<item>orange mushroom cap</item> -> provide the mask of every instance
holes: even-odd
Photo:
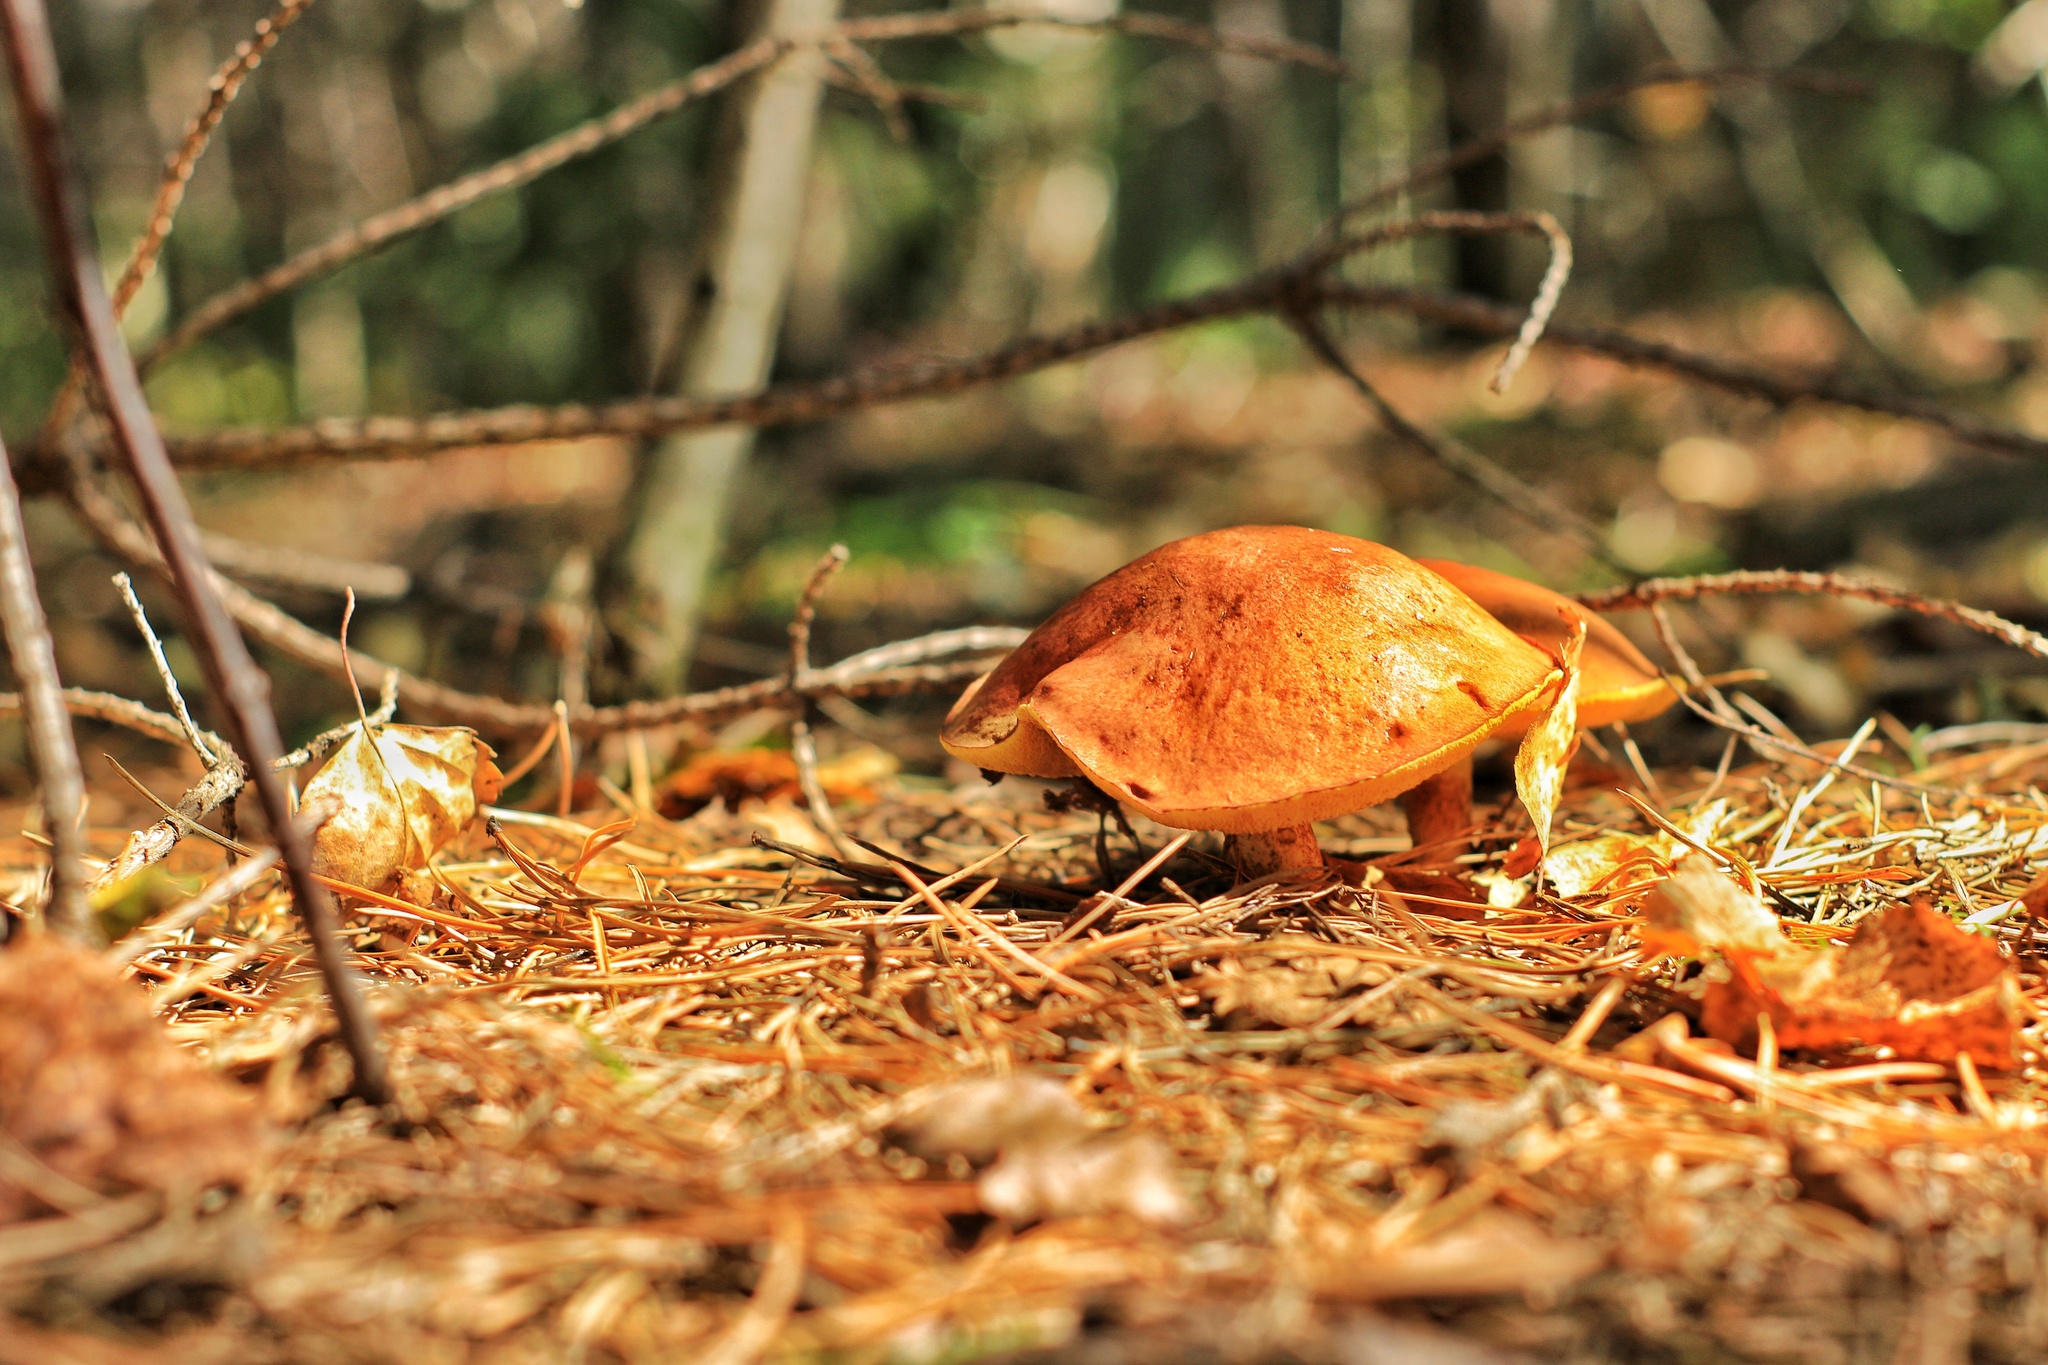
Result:
[[[1553,654],[1562,649],[1570,618],[1560,614],[1560,607],[1587,619],[1587,633],[1580,662],[1581,673],[1577,704],[1580,729],[1655,717],[1678,701],[1678,691],[1614,624],[1548,589],[1501,572],[1447,560],[1425,559],[1417,561],[1452,582],[1507,628]],[[1516,718],[1495,733],[1498,738],[1515,738],[1533,722],[1528,718]]]
[[[1561,675],[1551,658],[1501,625],[1445,580],[1385,546],[1326,532],[1281,526],[1225,529],[1173,542],[1106,576],[1059,610],[959,700],[940,735],[947,753],[986,770],[1046,777],[1083,776],[1127,805],[1168,826],[1251,833],[1311,822],[1388,800],[1460,759],[1508,719],[1546,704]]]

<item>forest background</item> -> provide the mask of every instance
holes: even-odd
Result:
[[[1663,67],[1798,66],[1860,81],[1848,92],[1748,82],[1658,85],[1506,149],[1388,207],[1548,210],[1572,237],[1576,264],[1559,314],[1892,396],[1922,396],[2048,437],[2048,12],[2042,0],[1444,0],[1221,0],[1147,10],[1342,54],[1350,75],[1122,35],[1019,29],[885,46],[877,69],[834,67],[806,169],[772,377],[795,382],[907,357],[962,355],[1227,283],[1299,252],[1337,208],[1437,152],[1562,99]],[[325,456],[187,479],[217,557],[322,631],[340,626],[342,581],[361,595],[351,639],[368,653],[478,693],[604,701],[761,677],[785,668],[788,613],[822,548],[843,541],[853,560],[820,605],[817,658],[965,622],[1032,624],[1084,583],[1164,540],[1221,524],[1294,521],[1505,568],[1571,591],[1643,574],[1741,567],[1841,568],[2048,624],[2048,481],[2037,461],[1971,449],[1924,425],[1808,403],[1778,408],[1563,349],[1542,348],[1503,396],[1486,388],[1501,348],[1395,314],[1347,314],[1345,340],[1406,416],[1462,439],[1597,528],[1592,546],[1485,494],[1399,439],[1276,318],[1221,320],[968,393],[764,431],[729,494],[709,578],[665,659],[647,659],[626,565],[651,443],[623,435],[356,463]],[[148,392],[169,433],[530,403],[600,402],[676,391],[698,243],[722,155],[706,100],[266,303],[157,365]],[[161,263],[126,315],[130,342],[145,353],[205,300],[365,217],[604,113],[733,49],[760,16],[708,0],[319,0],[267,58],[200,163]],[[1831,599],[1706,604],[1701,644],[1712,664],[1768,669],[1787,720],[1807,733],[1841,732],[1875,708],[1910,726],[2048,718],[2048,664],[1972,636]],[[269,10],[247,0],[82,0],[56,14],[75,134],[106,261],[124,260],[209,75]],[[66,683],[146,698],[157,689],[105,555],[54,498],[30,499],[30,532]],[[0,159],[0,435],[29,451],[66,363],[25,189],[12,156]],[[1353,278],[1527,303],[1545,267],[1541,241],[1475,237],[1395,243],[1347,266]],[[920,772],[941,772],[929,700],[834,712]],[[288,737],[352,713],[345,689],[268,654]],[[0,745],[17,792],[31,782],[16,729]],[[1100,0],[1060,0],[1067,19],[1107,18]],[[190,687],[198,671],[174,638],[171,662]]]

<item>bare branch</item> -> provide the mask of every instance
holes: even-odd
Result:
[[[57,290],[83,345],[94,382],[105,404],[114,449],[133,481],[186,611],[188,630],[237,750],[249,757],[272,836],[282,852],[299,912],[311,938],[354,1069],[355,1089],[365,1100],[382,1105],[391,1093],[361,988],[335,937],[331,903],[311,872],[311,841],[296,827],[284,782],[268,766],[283,748],[268,701],[268,681],[256,666],[216,592],[191,513],[156,426],[104,286],[85,204],[71,173],[64,135],[58,69],[42,0],[0,0],[5,40],[29,179],[40,211]]]
[[[1572,98],[1503,125],[1495,131],[1454,148],[1369,191],[1340,210],[1329,229],[1339,233],[1359,216],[1394,205],[1401,197],[1494,156],[1513,143],[1615,106],[1647,89],[1676,84],[1719,85],[1740,82],[1756,82],[1841,96],[1868,97],[1870,88],[1861,81],[1832,73],[1747,66],[1731,66],[1690,71],[1675,68],[1651,72],[1639,78]]]
[[[50,892],[44,920],[53,931],[78,942],[92,942],[98,934],[85,897],[83,820],[86,800],[82,770],[63,697],[53,643],[36,585],[18,495],[4,446],[0,446],[0,619],[14,671],[21,680],[31,756],[40,787],[46,830],[51,846]]]
[[[818,757],[810,723],[815,705],[801,690],[811,682],[810,641],[817,601],[829,582],[846,565],[850,553],[844,544],[834,544],[816,563],[800,595],[789,627],[790,651],[789,682],[799,699],[791,725],[792,755],[798,767],[799,783],[815,823],[841,857],[851,857],[854,852],[832,809],[818,774]]]
[[[1783,406],[1806,400],[1893,416],[1923,423],[1978,448],[2035,456],[2048,456],[2048,439],[1952,410],[1930,400],[1868,391],[1831,379],[1790,377],[1782,373],[1633,336],[1615,329],[1552,321],[1543,335],[1548,342],[1642,367],[1656,368],[1733,393]],[[1324,301],[1332,305],[1398,311],[1465,332],[1487,336],[1513,336],[1524,323],[1524,315],[1510,307],[1474,297],[1389,286],[1355,285],[1332,281],[1321,285]]]
[[[1425,431],[1400,412],[1347,358],[1312,312],[1304,310],[1290,314],[1290,320],[1312,352],[1344,378],[1374,409],[1388,430],[1449,470],[1475,484],[1542,530],[1574,543],[1590,555],[1611,563],[1600,532],[1574,511],[1452,437]]]
[[[1580,594],[1576,600],[1591,609],[1604,612],[1647,607],[1667,601],[1692,600],[1707,596],[1797,594],[1824,595],[1861,599],[1966,627],[2036,656],[2048,658],[2048,637],[1985,610],[1911,592],[1869,580],[1839,574],[1780,570],[1761,570],[1677,578],[1659,578],[1602,591]]]
[[[220,754],[202,733],[192,717],[158,636],[154,630],[127,574],[120,571],[113,579],[150,653],[175,716],[186,738],[204,765],[211,768],[219,761]]]
[[[339,595],[352,590],[360,600],[396,601],[405,597],[411,589],[411,575],[401,567],[380,562],[352,560],[287,546],[261,545],[201,529],[202,543],[211,561],[220,571],[269,582]]]
[[[808,44],[844,51],[854,44],[967,35],[1025,24],[1128,33],[1235,54],[1308,65],[1342,75],[1346,69],[1338,59],[1313,46],[1219,32],[1199,25],[1148,15],[1124,15],[1102,20],[1074,20],[990,9],[886,16],[842,22],[808,38],[773,36],[750,44],[600,118],[593,119],[502,162],[439,187],[394,208],[372,216],[252,279],[204,302],[141,358],[145,369],[241,317],[268,300],[449,217],[485,197],[517,188],[665,118]]]
[[[117,319],[125,316],[136,294],[153,272],[191,178],[212,137],[241,88],[289,26],[301,16],[314,0],[283,0],[275,11],[258,23],[254,31],[216,71],[209,83],[206,101],[188,125],[178,147],[169,156],[142,236],[138,239],[112,292],[112,306]],[[72,414],[84,372],[82,358],[75,358],[51,407],[39,445],[53,444]]]

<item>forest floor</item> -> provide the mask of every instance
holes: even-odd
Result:
[[[0,1170],[28,1200],[0,1217],[0,1362],[214,1361],[1325,1360],[1334,1362],[2025,1361],[2048,1355],[2048,1088],[2040,1071],[2043,968],[2019,893],[2048,862],[2048,744],[1957,749],[1915,769],[1898,747],[1867,739],[1856,756],[1919,785],[1903,792],[1797,758],[1658,775],[1657,790],[1581,754],[1541,888],[1505,875],[1529,827],[1510,796],[1493,800],[1459,886],[1404,869],[1399,815],[1378,810],[1321,827],[1329,852],[1384,865],[1363,875],[1237,885],[1208,835],[1153,863],[1177,832],[1140,825],[1137,844],[1090,812],[1047,810],[1040,783],[916,791],[884,779],[840,811],[867,850],[833,869],[756,843],[826,848],[798,799],[776,794],[669,820],[622,794],[573,818],[509,813],[443,854],[432,905],[359,906],[348,915],[399,1098],[383,1113],[358,1103],[303,937],[273,876],[178,932],[116,941],[147,993],[119,984],[103,962],[49,941],[0,954],[0,1065],[63,1067],[69,1121],[100,1154],[95,1180],[56,1174],[8,1142]],[[1909,998],[1890,1047],[1800,1047],[1799,991],[1766,1002],[1787,1037],[1715,1042],[1714,1001],[1756,958],[1656,956],[1655,882],[1691,840],[1741,878],[1746,863],[1795,953],[1819,960],[1894,903],[1917,898],[1997,948],[2003,1057],[1911,1032],[1935,1005]],[[219,850],[188,839],[173,901],[226,872]],[[1687,837],[1665,833],[1615,790],[1630,785]],[[29,869],[37,850],[17,839],[8,865]]]

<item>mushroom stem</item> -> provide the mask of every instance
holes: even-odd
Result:
[[[1325,864],[1311,825],[1301,824],[1271,830],[1231,835],[1226,841],[1226,850],[1243,878],[1250,879],[1285,869],[1320,868]]]
[[[1468,756],[1402,794],[1400,801],[1408,823],[1413,846],[1446,845],[1462,839],[1472,827],[1473,764]],[[1447,861],[1464,849],[1460,846],[1440,848],[1436,856],[1422,861]]]

